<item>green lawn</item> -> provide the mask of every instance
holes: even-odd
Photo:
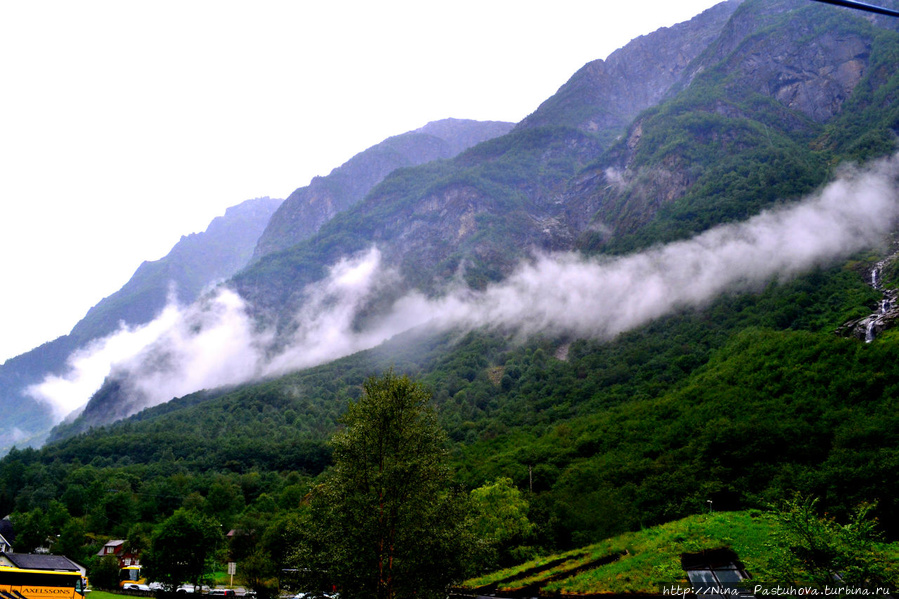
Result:
[[[87,599],[120,599],[121,597],[125,597],[128,595],[119,594],[106,591],[96,590],[91,590],[87,595]]]
[[[750,510],[697,515],[636,532],[627,533],[579,549],[534,560],[520,565],[466,581],[462,588],[489,593],[519,592],[531,596],[614,594],[660,594],[665,587],[690,587],[681,563],[683,554],[696,554],[708,550],[727,549],[735,553],[747,573],[757,582],[766,580],[766,573],[776,569],[771,546],[779,526],[773,513]],[[874,543],[872,550],[894,565],[899,557],[899,543],[885,544]]]
[[[676,584],[687,585],[687,579],[680,563],[681,554],[726,547],[735,551],[750,574],[757,572],[767,565],[765,542],[770,538],[772,522],[765,514],[754,510],[745,512],[725,512],[693,516],[674,522],[637,532],[628,533],[579,549],[534,560],[521,565],[467,581],[463,587],[472,589],[496,583],[498,592],[519,590],[532,585],[540,588],[541,594],[630,593],[658,593],[662,586]]]

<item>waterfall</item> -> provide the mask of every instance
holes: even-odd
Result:
[[[870,266],[869,285],[879,293],[881,299],[872,306],[873,310],[870,315],[849,321],[836,331],[840,334],[846,336],[852,336],[858,339],[864,338],[866,343],[872,343],[878,334],[899,325],[899,289],[894,288],[893,265],[899,257],[899,251],[895,251],[886,258]],[[885,286],[882,279],[883,269],[890,267],[889,285]],[[863,276],[865,271],[858,273]],[[898,241],[895,247],[899,247]]]

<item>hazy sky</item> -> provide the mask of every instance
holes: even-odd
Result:
[[[448,117],[517,122],[535,109],[587,61],[604,57],[633,38],[689,18],[714,4],[716,0],[605,0],[541,2],[480,0],[451,2],[229,1],[0,1],[0,281],[0,362],[68,332],[91,306],[123,285],[142,261],[163,257],[183,234],[204,230],[210,220],[242,200],[266,195],[281,198],[384,138]]]

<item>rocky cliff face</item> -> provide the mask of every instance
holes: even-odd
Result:
[[[821,123],[833,118],[859,82],[868,65],[872,41],[870,28],[848,25],[847,19],[860,19],[857,13],[791,0],[760,2],[753,0],[746,3],[737,10],[706,57],[691,69],[691,74],[717,66],[731,74],[730,89],[754,92],[775,99],[784,106]],[[760,31],[760,24],[770,24],[774,29],[768,32]]]
[[[564,200],[565,222],[580,239],[581,246],[596,249],[627,236],[652,223],[663,210],[671,210],[717,188],[722,202],[706,207],[717,210],[723,203],[736,201],[736,193],[726,197],[721,179],[728,176],[727,162],[732,170],[768,155],[762,163],[780,162],[779,175],[772,173],[769,185],[782,187],[781,198],[808,192],[819,182],[824,165],[796,159],[808,152],[809,143],[820,147],[826,143],[828,127],[837,129],[844,105],[871,71],[871,52],[879,30],[855,12],[798,0],[747,0],[738,6],[728,3],[730,17],[719,29],[719,34],[685,67],[667,92],[668,102],[639,115],[597,165],[574,178]],[[696,210],[683,209],[684,233],[703,229]],[[735,208],[735,217],[747,217],[752,210]]]
[[[314,178],[309,185],[293,192],[275,214],[259,240],[254,253],[254,259],[288,248],[313,235],[338,213],[356,204],[384,177],[397,168],[421,164],[435,160],[449,158],[476,144],[508,132],[513,124],[497,122],[483,122],[453,119],[432,122],[422,128],[393,137],[358,154],[326,176]]]
[[[613,53],[605,60],[596,60],[585,65],[553,96],[519,124],[519,128],[562,125],[575,127],[609,142],[622,132],[640,112],[659,103],[682,78],[693,61],[697,59],[720,34],[732,14],[740,4],[740,0],[731,0],[717,5],[689,21],[639,37]]]

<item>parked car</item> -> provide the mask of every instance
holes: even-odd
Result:
[[[198,586],[188,584],[179,586],[176,590],[176,593],[201,593],[210,591],[209,587],[203,586]]]
[[[210,590],[209,595],[213,596],[224,597],[234,597],[237,595],[233,589],[221,589],[218,588]]]
[[[151,591],[151,589],[148,585],[144,584],[132,583],[128,582],[123,584],[122,588],[125,590],[147,591]]]

